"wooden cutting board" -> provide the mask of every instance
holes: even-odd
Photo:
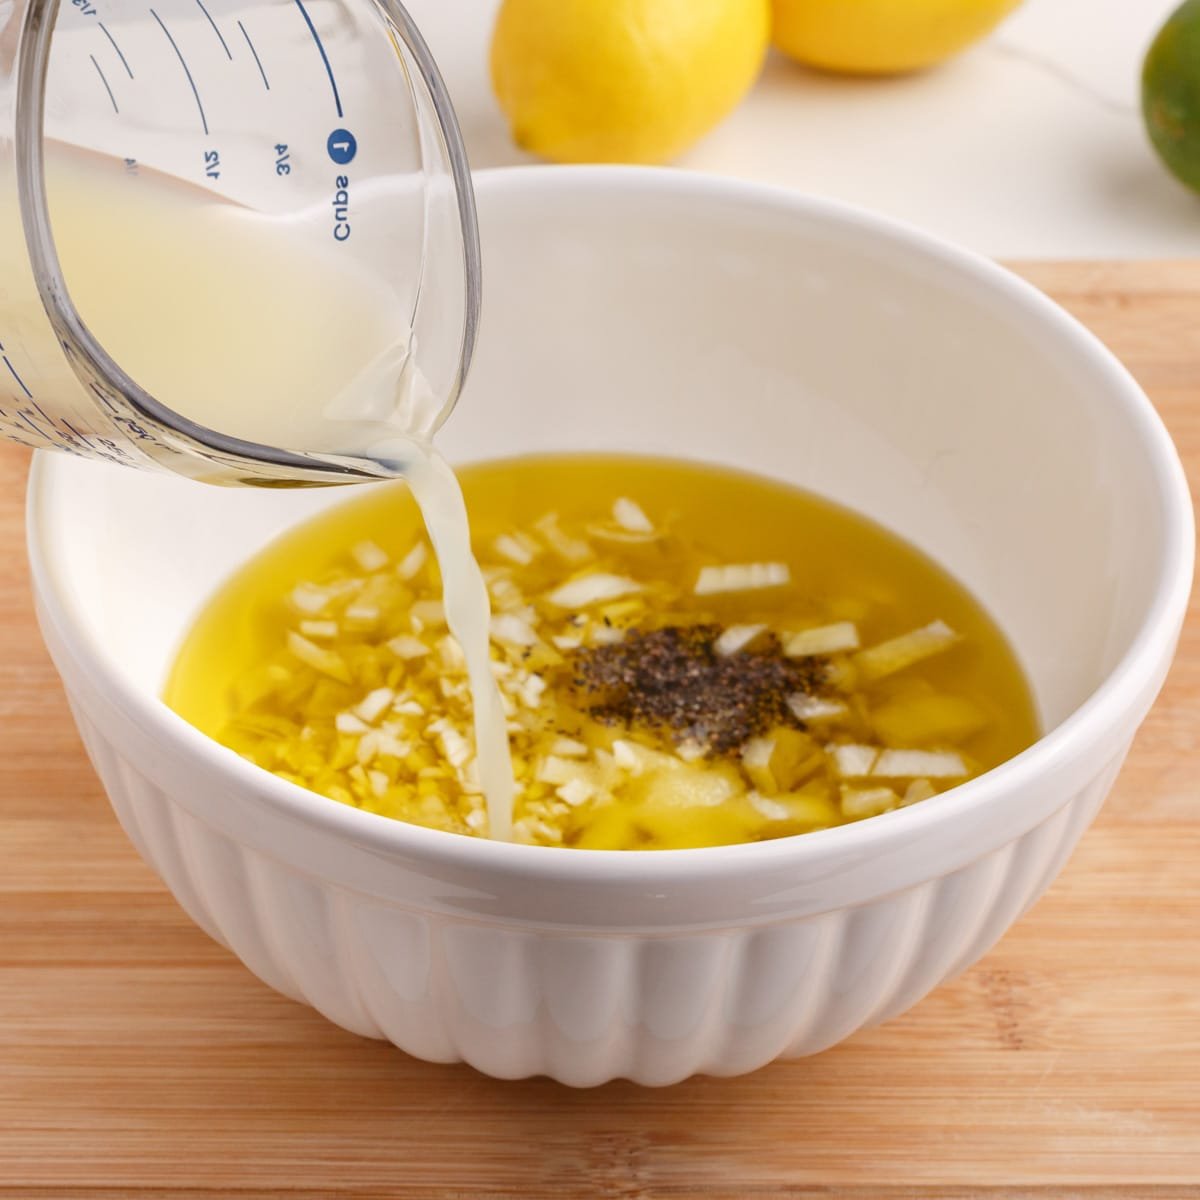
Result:
[[[22,544],[24,454],[0,450],[0,1157],[0,1199],[237,1198],[440,1200],[539,1200],[562,1197],[944,1200],[969,1196],[1139,1200],[1200,1197],[1200,623],[1194,607],[1174,672],[1103,814],[1052,891],[985,961],[899,1019],[814,1059],[774,1065],[742,1080],[694,1080],[660,1092],[621,1083],[577,1093],[545,1081],[497,1083],[466,1068],[424,1065],[384,1044],[357,1039],[269,991],[190,923],[124,839],[87,764],[33,623]],[[1081,317],[1122,357],[1154,398],[1180,446],[1193,481],[1200,479],[1200,263],[1027,265],[1022,272]]]

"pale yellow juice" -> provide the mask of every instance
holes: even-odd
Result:
[[[371,456],[374,446],[427,421],[428,413],[411,410],[431,402],[414,389],[408,354],[409,312],[389,280],[372,273],[314,223],[325,214],[262,214],[147,168],[48,142],[46,149],[46,187],[52,232],[68,292],[85,323],[110,355],[141,387],[174,411],[217,432],[280,448]],[[21,331],[44,325],[40,299],[33,290],[13,184],[9,179],[0,191],[0,323],[19,368],[29,369],[21,354]],[[35,386],[40,402],[52,409],[55,397]]]

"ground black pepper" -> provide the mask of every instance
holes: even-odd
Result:
[[[774,635],[760,639],[761,647],[722,657],[714,646],[722,631],[719,625],[703,624],[629,631],[621,642],[579,649],[572,654],[573,685],[588,713],[603,723],[647,727],[678,741],[694,740],[713,756],[732,753],[749,740],[780,724],[803,729],[786,701],[790,695],[820,693],[828,669],[825,658],[788,659]]]

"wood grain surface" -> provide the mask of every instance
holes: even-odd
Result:
[[[33,623],[22,544],[23,452],[0,450],[0,1194],[2,1200],[104,1200],[108,1198],[355,1200],[537,1200],[554,1197],[954,1200],[970,1197],[1109,1200],[1200,1198],[1200,625],[1194,609],[1173,674],[1100,818],[1053,889],[984,962],[901,1018],[813,1059],[777,1064],[741,1080],[696,1080],[659,1092],[620,1083],[580,1093],[543,1081],[496,1083],[466,1068],[425,1065],[384,1044],[357,1039],[268,990],[191,924],[126,842],[87,764]],[[1037,264],[1022,271],[1082,318],[1123,358],[1155,400],[1182,449],[1192,480],[1200,479],[1200,264]]]

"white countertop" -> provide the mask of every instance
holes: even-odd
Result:
[[[1200,254],[1200,198],[1183,189],[1157,161],[1142,128],[1138,100],[1140,66],[1145,49],[1178,0],[1028,0],[992,37],[938,70],[892,80],[858,80],[817,75],[773,54],[755,90],[735,113],[678,163],[680,167],[775,183],[851,202],[918,225],[993,256],[1009,258],[1171,257]],[[429,41],[459,112],[473,165],[480,168],[530,161],[513,147],[490,90],[486,58],[496,0],[409,0],[408,6]]]

